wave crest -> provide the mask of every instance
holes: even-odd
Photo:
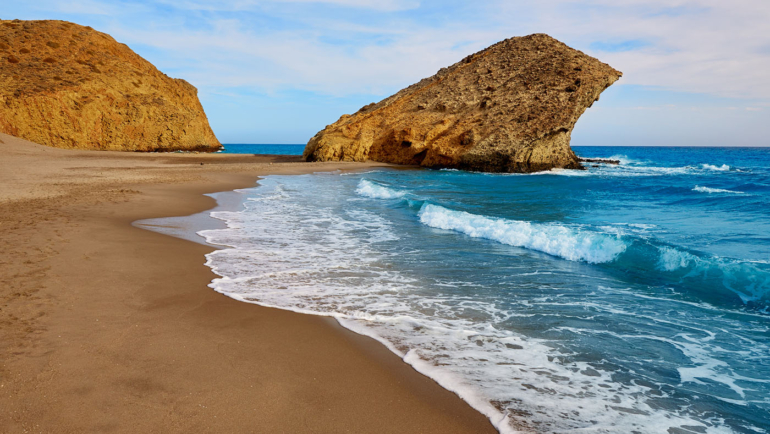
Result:
[[[703,257],[668,246],[660,246],[657,266],[659,270],[671,273],[671,277],[678,279],[679,283],[706,293],[710,296],[718,295],[721,290],[726,289],[738,296],[744,305],[752,303],[758,303],[765,307],[770,289],[770,274],[756,265],[760,264],[737,261],[724,258],[715,258]]]
[[[421,223],[431,227],[459,232],[474,237],[483,238],[518,247],[522,247],[543,252],[569,260],[593,263],[604,263],[614,261],[628,246],[618,237],[591,231],[587,231],[556,224],[542,224],[486,217],[461,211],[457,211],[430,204],[424,204],[418,213]]]
[[[407,192],[405,191],[393,189],[380,185],[364,179],[359,182],[356,192],[358,195],[375,199],[390,199],[401,198],[405,196]]]
[[[720,166],[719,166],[707,164],[702,164],[701,166],[703,169],[717,171],[729,171],[731,166],[724,164]]]
[[[713,188],[698,186],[696,186],[693,190],[693,191],[712,194],[713,193],[739,194],[746,194],[743,192],[739,191],[735,191],[724,189]]]

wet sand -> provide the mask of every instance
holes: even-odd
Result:
[[[298,158],[242,155],[144,154],[60,150],[37,145],[0,134],[0,357],[0,432],[379,432],[470,433],[495,432],[488,420],[454,395],[412,369],[379,343],[344,329],[333,320],[237,302],[206,287],[214,276],[203,262],[211,247],[134,227],[131,223],[139,219],[193,214],[215,206],[214,200],[202,194],[254,186],[258,175],[365,169],[379,164],[298,162]]]

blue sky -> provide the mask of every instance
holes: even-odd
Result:
[[[0,16],[4,19],[63,19],[104,31],[129,46],[170,76],[184,78],[196,86],[215,133],[223,143],[304,143],[326,125],[368,103],[379,100],[501,39],[539,32],[546,33],[623,71],[625,76],[608,90],[578,123],[573,134],[573,145],[637,145],[770,146],[770,2],[763,0],[724,1],[720,0],[667,1],[649,0],[516,1],[512,0],[465,1],[383,0],[172,0],[136,1],[78,0],[21,2],[13,0],[1,0]]]

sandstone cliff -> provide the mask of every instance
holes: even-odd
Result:
[[[154,151],[191,150],[212,151],[222,148],[209,125],[194,87],[185,81],[168,77],[125,45],[117,42],[110,36],[87,27],[61,21],[6,21],[0,21],[0,131],[41,144],[63,148],[134,151]]]
[[[623,75],[609,66],[544,34],[507,39],[473,55],[379,102],[364,107],[353,115],[343,115],[338,121],[316,134],[305,147],[304,156],[308,161],[347,160],[356,161],[374,160],[382,162],[497,172],[527,172],[561,168],[581,168],[580,163],[569,146],[571,130],[582,113],[598,99],[601,92]]]

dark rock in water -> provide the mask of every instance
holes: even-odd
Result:
[[[303,155],[307,161],[359,161],[372,160],[391,163],[495,172],[529,172],[560,168],[583,168],[569,145],[571,131],[581,114],[596,101],[603,90],[619,79],[622,74],[609,66],[544,34],[506,39],[475,54],[375,104],[369,104],[353,115],[344,115],[336,122],[318,133],[308,142]]]
[[[620,164],[620,160],[607,159],[601,158],[579,158],[580,163],[581,162],[588,163],[600,163],[607,164],[618,165]]]

